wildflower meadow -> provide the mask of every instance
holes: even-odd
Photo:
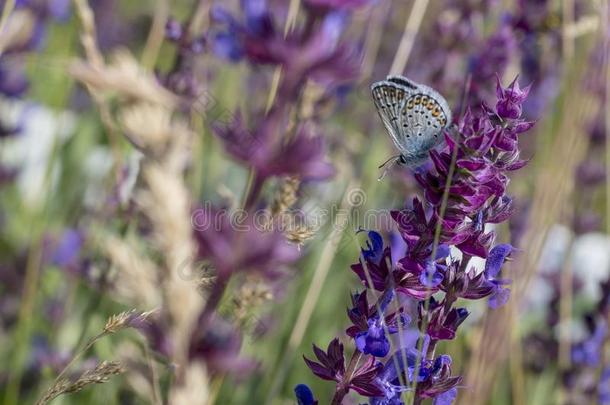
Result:
[[[610,405],[610,49],[610,0],[0,0],[0,404],[309,405]]]

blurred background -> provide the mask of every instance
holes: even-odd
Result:
[[[442,93],[458,118],[467,108],[495,102],[496,80],[532,86],[522,113],[536,126],[520,138],[521,156],[530,162],[512,176],[508,191],[516,203],[510,222],[495,229],[499,237],[520,249],[509,265],[512,295],[507,305],[493,311],[483,302],[467,303],[471,314],[454,340],[443,342],[438,351],[452,355],[454,373],[465,377],[456,403],[483,404],[610,404],[609,310],[610,288],[610,151],[606,142],[610,125],[610,39],[608,1],[594,0],[477,1],[377,0],[188,1],[184,0],[5,0],[0,2],[0,400],[7,404],[34,403],[53,387],[67,392],[53,402],[67,404],[146,403],[290,404],[295,384],[307,383],[322,403],[329,403],[333,385],[315,378],[301,358],[312,355],[311,343],[324,347],[335,335],[345,338],[346,310],[359,283],[349,266],[358,261],[362,229],[375,229],[390,237],[394,232],[389,213],[422,193],[410,170],[396,167],[380,182],[378,166],[396,152],[380,121],[370,95],[370,84],[392,74],[403,74]],[[190,237],[197,220],[190,210],[208,205],[274,212],[294,208],[297,227],[285,234],[292,246],[289,260],[273,242],[252,236],[240,241],[223,230],[209,237]],[[207,372],[191,366],[182,394],[171,389],[176,364],[160,348],[181,347],[181,314],[193,319],[206,302],[218,298],[216,313],[224,319],[211,336],[202,337],[195,356],[192,339],[184,356],[203,358]],[[109,317],[130,310],[165,312],[170,320],[145,327],[119,321],[121,332],[108,327]],[[95,386],[57,387],[58,375],[75,377],[91,369],[101,373]],[[228,272],[227,285],[216,298],[210,285]],[[283,148],[266,147],[277,130],[289,145]],[[121,361],[121,372],[98,367],[102,361]],[[242,268],[266,268],[262,275]]]

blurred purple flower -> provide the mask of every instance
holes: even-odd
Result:
[[[507,21],[501,21],[495,32],[478,48],[476,53],[472,56],[470,64],[470,72],[472,75],[470,94],[470,106],[476,107],[483,101],[487,101],[492,97],[492,93],[488,91],[495,74],[502,75],[515,55],[517,48],[517,43],[514,32]]]
[[[130,320],[130,327],[132,327],[144,336],[152,350],[161,355],[167,358],[171,358],[174,350],[174,343],[168,333],[169,328],[167,325],[167,320],[160,316],[154,319],[149,319],[145,322],[141,322],[141,318],[136,317]]]
[[[84,241],[84,236],[80,231],[73,229],[67,229],[60,237],[51,254],[50,259],[51,263],[59,267],[66,267],[75,264],[79,257]]]
[[[57,21],[66,22],[69,18],[71,14],[70,0],[48,0],[47,9],[50,15]]]
[[[51,18],[60,22],[65,22],[69,19],[71,11],[70,0],[17,0],[15,3],[15,8],[18,9],[25,8],[31,11],[37,18],[42,19]],[[0,1],[0,7],[4,5],[5,1]]]
[[[227,211],[206,207],[195,211],[193,218],[195,229],[195,238],[198,245],[199,259],[208,261],[220,278],[225,280],[234,273],[241,272],[256,272],[271,278],[279,275],[282,268],[294,262],[299,256],[298,248],[288,243],[279,231],[263,231],[256,223],[252,215],[248,215],[244,212],[236,213],[233,217]]]
[[[32,349],[29,360],[31,369],[38,373],[47,368],[49,368],[55,372],[61,371],[68,363],[71,357],[68,352],[61,352],[52,347],[48,339],[39,335],[35,335],[32,340]]]
[[[168,40],[173,41],[178,41],[182,38],[183,34],[183,29],[182,24],[172,17],[167,20],[165,27],[165,36]]]
[[[548,23],[549,17],[553,16],[554,11],[552,2],[545,0],[527,1],[529,0],[519,0],[517,3],[517,9],[513,19],[514,26],[527,33],[536,33],[549,28]]]
[[[138,32],[134,28],[133,21],[127,21],[120,11],[121,3],[117,0],[88,0],[95,16],[98,44],[101,50],[107,50],[119,46],[124,46],[134,39],[134,32]]]
[[[597,393],[598,401],[599,405],[610,405],[610,367],[606,366],[602,370],[599,380]]]
[[[605,182],[606,174],[605,165],[602,163],[591,159],[587,159],[580,164],[577,169],[577,177],[579,186],[597,186],[602,184]]]
[[[352,11],[367,5],[375,2],[377,0],[305,0],[304,2],[305,6],[318,12],[328,12],[334,10],[348,10]]]
[[[320,25],[314,30],[312,26],[290,33],[286,38],[282,31],[276,28],[273,16],[264,0],[242,0],[243,18],[241,22],[221,6],[213,6],[211,12],[211,19],[223,28],[215,32],[213,39],[213,47],[217,55],[233,61],[238,61],[245,57],[253,64],[278,64],[284,67],[284,76],[279,91],[280,97],[293,97],[306,78],[310,77],[328,86],[342,83],[355,79],[360,65],[356,52],[338,42],[347,21],[344,13],[334,12],[323,16]]]
[[[233,375],[243,375],[253,370],[256,364],[251,360],[240,355],[242,344],[242,339],[238,331],[232,324],[216,315],[215,315],[210,318],[206,316],[200,319],[200,324],[194,328],[190,342],[189,353],[190,359],[200,359],[205,361],[206,365],[211,372],[221,374],[229,372]]]
[[[200,35],[193,37],[189,31],[182,24],[172,17],[167,20],[165,27],[165,37],[170,41],[178,45],[178,53],[181,53],[180,58],[185,58],[189,54],[200,54],[204,51],[206,43],[206,38],[202,35]]]
[[[602,218],[598,213],[585,211],[575,214],[573,221],[572,227],[575,233],[579,235],[599,231],[601,228],[602,222]]]
[[[225,32],[220,32],[215,36],[214,41],[214,50],[215,54],[222,58],[226,59],[230,61],[235,62],[239,61],[243,56],[244,50],[241,43],[237,41],[235,36]]]
[[[230,373],[236,376],[243,376],[253,370],[257,364],[251,359],[241,356],[242,338],[238,330],[229,322],[216,314],[211,315],[206,312],[202,311],[190,337],[188,350],[189,360],[204,360],[209,372],[219,374]],[[139,331],[147,340],[151,348],[157,353],[167,358],[173,358],[175,347],[175,343],[168,332],[168,321],[163,313],[153,318],[148,317],[144,320],[139,313],[135,313],[126,323]]]
[[[246,129],[239,113],[229,125],[215,125],[215,134],[222,140],[226,150],[230,155],[255,169],[259,181],[263,181],[269,177],[274,176],[294,175],[304,179],[315,180],[322,180],[331,177],[334,173],[332,166],[324,160],[324,146],[322,137],[313,133],[308,125],[300,125],[293,136],[289,139],[278,136],[275,117],[271,116],[266,117],[260,126],[252,133]]]
[[[595,367],[599,364],[602,358],[603,345],[604,345],[608,332],[607,326],[605,322],[600,322],[596,325],[592,334],[586,339],[574,346],[573,345],[571,356],[574,364]]]
[[[26,92],[29,87],[29,83],[25,74],[25,68],[24,64],[20,59],[13,57],[9,58],[5,56],[0,56],[0,93],[9,98],[19,98]]]

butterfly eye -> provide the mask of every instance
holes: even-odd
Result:
[[[430,100],[427,105],[427,109],[430,110],[432,110],[434,108],[435,104],[436,103],[432,100]]]
[[[440,110],[437,106],[432,113],[432,114],[434,117],[438,117],[440,114]]]
[[[421,96],[416,96],[415,99],[414,103],[415,105],[419,105],[421,102]]]

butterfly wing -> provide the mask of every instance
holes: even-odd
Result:
[[[418,91],[430,98],[439,105],[440,111],[440,116],[445,118],[441,121],[445,122],[443,129],[452,123],[452,114],[448,104],[445,98],[440,94],[429,86],[418,84]]]
[[[401,132],[401,127],[399,123],[400,119],[400,114],[403,109],[406,99],[414,89],[388,80],[374,83],[371,87],[372,96],[379,115],[391,138],[398,149],[402,152],[406,151],[406,146],[404,137]]]
[[[413,166],[423,163],[428,157],[429,151],[443,141],[442,132],[451,122],[451,112],[447,102],[440,94],[430,87],[416,83],[403,76],[398,75],[394,76],[388,76],[386,80],[374,83],[371,87],[373,98],[379,114],[389,134],[408,166]]]
[[[446,101],[442,96],[432,89],[423,85],[418,85],[417,92],[413,93],[406,101],[403,109],[400,114],[401,119],[399,121],[402,133],[404,134],[407,151],[403,153],[407,161],[407,165],[416,165],[426,160],[431,149],[443,142],[442,131],[451,123],[451,112]]]
[[[411,91],[413,91],[417,90],[418,86],[418,84],[403,76],[397,75],[391,75],[386,78],[386,81],[390,82],[408,89]]]

